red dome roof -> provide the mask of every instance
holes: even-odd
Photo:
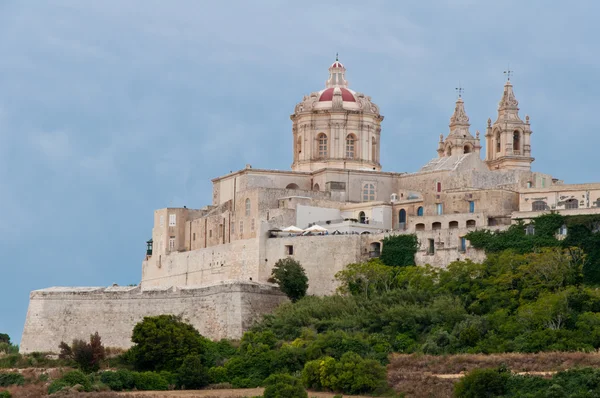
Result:
[[[331,87],[323,91],[319,99],[320,102],[325,101],[332,101],[334,93],[335,88]],[[356,102],[356,100],[354,96],[349,90],[344,88],[340,88],[342,95],[342,99],[343,101],[352,102]]]
[[[340,68],[344,68],[343,63],[342,65],[339,61],[335,61],[331,66],[331,68],[336,68],[336,67]]]

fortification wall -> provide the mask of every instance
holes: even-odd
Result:
[[[126,287],[52,288],[34,291],[30,294],[30,302],[20,348],[21,353],[38,352],[57,352],[59,343],[63,341],[70,342],[74,339],[88,340],[90,335],[98,331],[106,347],[127,348],[131,346],[131,336],[134,326],[146,316],[169,314],[179,315],[194,326],[202,335],[212,339],[230,338],[237,339],[263,314],[270,312],[287,298],[273,285],[254,283],[239,282],[198,288],[184,287],[143,290],[139,287]]]
[[[155,255],[142,263],[142,276],[141,285],[143,289],[154,286],[202,286],[231,281],[259,281],[257,267],[259,256],[259,238],[252,238],[196,250],[183,252],[174,252],[167,255]]]

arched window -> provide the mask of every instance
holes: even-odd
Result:
[[[532,224],[528,224],[525,229],[526,236],[527,235],[534,235],[535,233],[535,226]]]
[[[440,230],[441,228],[441,222],[435,222],[433,223],[432,224],[432,229],[435,230]]]
[[[441,182],[436,182],[436,192],[440,193],[442,189],[442,185]]]
[[[354,135],[353,134],[349,134],[346,138],[346,158],[353,159],[355,156],[355,151],[356,139]]]
[[[375,199],[375,185],[371,183],[367,183],[363,185],[363,201],[365,202],[370,201],[374,201]]]
[[[245,201],[245,215],[248,216],[250,215],[251,209],[251,202],[249,198],[248,197]]]
[[[323,133],[320,133],[317,138],[318,144],[318,156],[321,158],[326,158],[328,155],[328,142],[327,135]]]
[[[320,187],[318,183],[316,184],[314,184],[313,187],[313,191],[320,191]]]
[[[548,206],[547,205],[545,201],[537,200],[539,201],[534,201],[532,204],[532,211],[542,211],[546,210]]]
[[[458,228],[459,224],[458,221],[450,221],[449,224],[449,228],[451,229]]]
[[[476,225],[476,221],[474,220],[467,220],[466,225],[467,228],[475,227]]]
[[[405,209],[401,209],[399,213],[399,221],[401,224],[406,223],[406,211]]]
[[[364,224],[366,221],[366,216],[364,212],[362,210],[359,214],[359,222]]]
[[[370,249],[369,253],[371,258],[375,258],[380,256],[381,250],[381,243],[379,242],[374,242],[370,244]]]
[[[451,156],[452,154],[452,150],[451,146],[448,146],[447,150],[446,152],[447,156]]]
[[[297,140],[297,152],[299,155],[302,151],[302,138],[300,135]]]
[[[417,212],[417,216],[423,216],[424,213],[423,208],[424,207],[418,207]]]
[[[513,151],[518,153],[520,150],[520,132],[518,131],[514,131],[513,136]]]
[[[415,230],[418,231],[424,231],[425,229],[425,224],[421,223],[419,223],[415,225]]]
[[[496,152],[499,153],[501,152],[501,136],[500,132],[497,132],[496,135]]]
[[[464,153],[467,154],[471,152],[471,149],[469,145],[465,145],[464,148]]]
[[[578,200],[576,199],[568,199],[565,203],[565,209],[577,209],[579,204]]]
[[[291,183],[286,186],[286,189],[293,189],[298,190],[299,188],[299,186],[298,185],[294,183]]]

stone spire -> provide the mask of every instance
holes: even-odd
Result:
[[[345,78],[345,73],[346,69],[342,63],[338,61],[338,56],[336,53],[336,59],[334,63],[329,67],[329,78],[326,82],[326,88],[337,87],[341,87],[348,88],[348,82]]]
[[[449,127],[450,131],[445,141],[441,135],[440,140],[438,146],[438,153],[440,157],[464,154],[474,152],[478,153],[481,147],[478,137],[477,139],[472,136],[469,130],[470,125],[469,118],[466,113],[462,96],[459,94],[455,104],[455,108],[450,120]]]
[[[498,106],[498,117],[497,121],[504,120],[521,121],[518,114],[519,109],[518,106],[518,102],[516,98],[513,90],[513,86],[509,79],[507,80],[504,86],[503,94]]]

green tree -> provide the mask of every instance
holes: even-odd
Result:
[[[335,275],[336,279],[341,282],[339,289],[338,287],[339,292],[344,294],[363,295],[368,298],[370,295],[385,292],[389,292],[395,286],[395,278],[397,271],[392,267],[386,266],[378,259],[374,259],[367,262],[350,264],[345,267],[346,268]]]
[[[3,343],[10,344],[10,338],[8,334],[0,333],[0,343]]]
[[[265,398],[307,398],[308,395],[300,380],[287,374],[273,374],[264,381],[265,388],[263,396]]]
[[[172,315],[160,315],[151,317],[146,317],[134,327],[132,338],[134,345],[130,350],[130,357],[136,369],[162,371],[160,370],[175,371],[181,367],[188,356],[200,356],[205,366],[211,353],[210,346],[211,342],[205,338],[192,326],[182,321],[180,317]]]
[[[202,360],[200,356],[189,356],[184,359],[183,363],[177,372],[177,384],[181,387],[187,389],[199,389],[209,384],[209,377],[206,368],[202,365]]]
[[[298,261],[288,257],[288,258],[278,260],[273,269],[270,281],[278,284],[281,291],[286,294],[291,301],[295,302],[305,296],[308,288],[308,277],[307,277],[304,269]]]
[[[455,385],[454,396],[458,398],[477,398],[496,397],[505,395],[507,388],[507,384],[511,376],[510,372],[503,368],[496,369],[475,369],[465,376]]]

